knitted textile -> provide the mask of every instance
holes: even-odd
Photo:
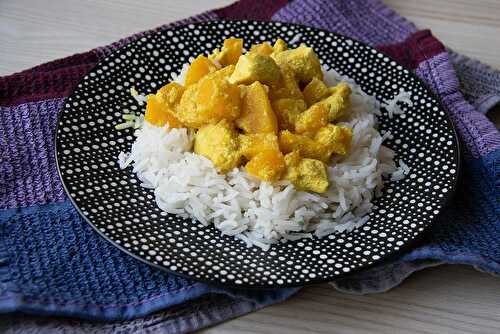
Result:
[[[58,112],[77,83],[98,61],[124,44],[143,34],[138,34],[113,44],[42,65],[0,79],[0,313],[19,312],[15,317],[0,319],[0,329],[16,332],[23,331],[59,333],[95,331],[129,333],[140,331],[181,333],[201,328],[283,300],[298,289],[255,291],[223,289],[192,281],[156,270],[126,255],[102,239],[79,216],[66,197],[56,171],[53,135]],[[343,291],[366,293],[384,291],[398,284],[413,271],[441,263],[466,263],[488,272],[500,274],[500,163],[500,133],[483,114],[500,101],[500,74],[483,65],[447,51],[428,31],[416,31],[416,27],[377,0],[358,1],[298,0],[289,3],[284,0],[244,1],[205,13],[182,22],[224,18],[274,20],[305,24],[341,33],[375,46],[418,74],[436,93],[454,121],[462,142],[463,156],[461,181],[454,200],[443,212],[419,246],[389,263],[360,272],[333,282],[335,287]],[[21,312],[52,317],[44,318],[20,316]],[[88,320],[53,318],[55,316],[72,316]],[[155,29],[168,29],[172,24]],[[93,322],[89,320],[105,320],[109,322]]]

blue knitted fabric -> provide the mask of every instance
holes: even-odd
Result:
[[[79,215],[70,201],[28,208],[7,210],[0,213],[0,294],[0,312],[18,311],[48,315],[61,314],[91,319],[113,320],[118,319],[128,319],[148,314],[162,308],[178,304],[209,294],[224,294],[234,299],[252,303],[254,307],[260,307],[270,302],[275,302],[288,296],[296,290],[251,291],[223,289],[189,280],[157,270],[125,254],[100,237]]]

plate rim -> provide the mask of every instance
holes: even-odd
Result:
[[[160,27],[141,33],[142,35],[133,41],[127,42],[95,64],[76,84],[69,95],[65,99],[71,97],[81,84],[96,67],[105,62],[125,47],[136,42],[141,38],[156,34],[162,34],[166,31],[180,29],[190,25],[201,25],[209,23],[226,22],[236,22],[246,24],[256,23],[261,24],[281,24],[319,31],[351,40],[377,52],[382,54],[407,70],[409,75],[423,85],[430,96],[436,100],[438,104],[445,112],[445,116],[453,133],[454,147],[453,157],[456,164],[456,169],[451,186],[451,190],[446,193],[440,204],[439,213],[434,216],[413,239],[407,242],[398,249],[390,253],[382,255],[371,263],[352,270],[346,273],[342,272],[329,278],[314,278],[302,283],[284,283],[279,285],[251,284],[246,283],[238,284],[233,284],[229,281],[223,282],[206,278],[198,278],[182,273],[171,270],[163,266],[153,263],[126,249],[105,234],[85,216],[71,195],[62,176],[58,158],[58,136],[60,125],[66,107],[64,104],[57,116],[54,134],[54,155],[57,173],[66,194],[72,205],[77,211],[81,218],[95,230],[101,238],[110,243],[121,251],[145,264],[171,274],[185,278],[191,281],[204,283],[223,288],[258,290],[266,290],[301,287],[324,283],[358,274],[361,270],[368,270],[392,259],[414,247],[416,244],[420,243],[448,206],[455,195],[462,172],[462,155],[461,142],[455,125],[450,115],[448,108],[443,105],[442,99],[437,96],[428,84],[421,79],[412,71],[391,56],[362,41],[339,33],[301,24],[276,21],[226,19],[215,19],[176,25],[164,28]]]

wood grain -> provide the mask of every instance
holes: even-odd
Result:
[[[500,0],[482,0],[478,1],[460,0],[439,1],[431,0],[386,0],[385,3],[394,9],[400,14],[416,24],[420,28],[431,28],[434,34],[449,47],[458,52],[480,60],[500,70]]]
[[[105,45],[125,36],[202,12],[209,9],[229,4],[233,0],[198,1],[152,0],[148,1],[114,0],[107,1],[53,0],[38,1],[34,0],[2,0],[0,6],[0,75],[6,75],[51,60],[91,49],[99,45]],[[496,0],[469,1],[465,0],[411,0],[407,1],[387,0],[386,3],[420,27],[428,27],[450,47],[458,51],[481,60],[500,69],[500,1]]]
[[[305,288],[295,296],[285,302],[199,332],[204,334],[257,333],[289,334],[308,333],[481,333],[500,333],[500,299],[498,295],[500,284],[497,278],[483,274],[479,274],[471,268],[459,266],[444,266],[418,272],[399,287],[383,294],[362,296],[339,293],[327,284]]]
[[[341,294],[326,284],[306,288],[286,302],[250,314],[203,331],[203,333],[379,333],[500,333],[500,280],[467,267],[459,266],[442,266],[415,274],[397,288],[383,294],[364,296]],[[182,1],[166,0],[135,1],[129,0],[88,1],[76,0],[0,0],[0,75],[6,75],[54,59],[110,43],[124,36],[198,13],[207,9],[225,5],[233,0],[202,1],[186,0]],[[388,0],[385,2],[420,27],[428,27],[451,48],[500,68],[500,0],[469,1],[465,0]]]

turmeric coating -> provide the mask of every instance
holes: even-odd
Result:
[[[298,190],[322,193],[329,188],[327,167],[333,155],[345,155],[349,153],[353,134],[352,129],[334,123],[349,113],[351,90],[347,83],[342,82],[334,87],[328,87],[324,82],[319,58],[312,48],[303,45],[291,50],[284,40],[278,38],[273,45],[267,42],[250,46],[244,54],[243,40],[238,38],[225,39],[222,47],[213,51],[209,56],[199,55],[187,69],[184,86],[173,82],[164,86],[155,94],[148,95],[145,120],[156,126],[183,127],[197,129],[194,138],[194,152],[211,160],[222,174],[242,165],[247,173],[263,181],[273,182],[285,179],[292,183]]]
[[[306,158],[301,158],[297,150],[285,155],[285,163],[287,168],[285,177],[292,182],[297,189],[303,191],[311,191],[321,193],[325,192],[328,189],[329,183],[325,164],[318,160]]]
[[[196,139],[194,145],[194,152],[211,160],[218,167],[221,172],[228,172],[239,165],[241,158],[241,153],[239,149],[239,142],[238,133],[234,128],[233,124],[226,120],[221,120],[219,123],[206,125],[200,128],[196,134]]]

